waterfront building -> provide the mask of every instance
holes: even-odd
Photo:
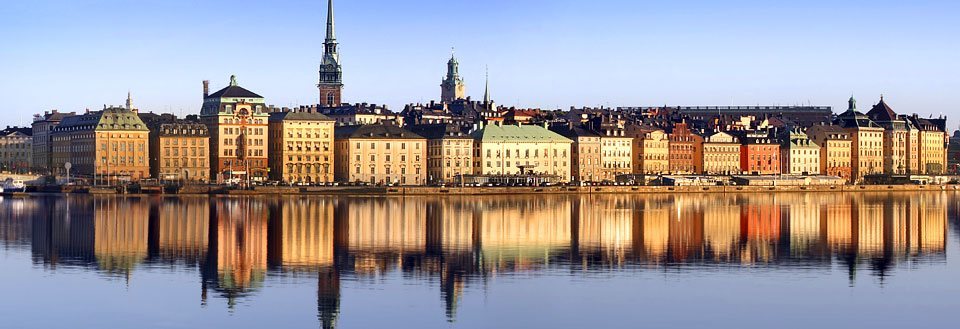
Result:
[[[932,120],[920,118],[915,114],[908,118],[919,130],[918,160],[919,159],[918,173],[930,175],[939,175],[946,173],[946,152],[948,139],[945,132],[936,124]]]
[[[441,103],[450,103],[454,101],[464,99],[466,96],[466,87],[462,77],[459,74],[459,64],[454,55],[452,53],[451,57],[447,64],[447,73],[441,84]]]
[[[852,144],[851,155],[851,182],[858,183],[862,181],[865,176],[869,175],[882,173],[883,169],[883,128],[875,123],[867,116],[856,110],[856,101],[852,96],[849,101],[849,105],[848,110],[837,116],[836,123],[844,129],[851,137]]]
[[[601,148],[601,137],[599,133],[591,130],[579,123],[570,122],[562,125],[554,125],[549,127],[550,130],[567,138],[572,141],[571,150],[571,156],[572,162],[571,166],[572,180],[578,182],[597,182],[602,181],[603,173],[603,168]]]
[[[26,127],[9,127],[0,132],[0,170],[18,173],[23,173],[30,172],[34,169],[33,160],[33,143],[32,128]]]
[[[871,110],[866,113],[868,117],[884,129],[883,134],[883,172],[887,174],[904,175],[916,172],[916,163],[914,160],[912,168],[910,158],[916,159],[916,153],[911,154],[911,131],[908,127],[907,121],[900,118],[881,97],[880,101]]]
[[[149,131],[147,127],[134,111],[123,107],[107,107],[102,110],[64,118],[51,134],[52,150],[52,166],[55,173],[62,175],[67,173],[65,165],[71,163],[70,174],[77,177],[85,177],[99,182],[134,181],[149,177],[149,151],[148,147]]]
[[[820,146],[811,140],[806,133],[797,126],[787,132],[782,138],[780,151],[781,153],[781,169],[783,174],[802,175],[818,175],[821,173],[820,168]]]
[[[738,137],[741,143],[740,156],[741,171],[746,174],[759,175],[775,175],[781,173],[780,146],[778,142],[774,139],[769,137],[768,133],[763,131],[739,131],[733,133]]]
[[[633,138],[628,136],[626,130],[626,123],[623,116],[619,114],[605,114],[607,115],[596,116],[591,119],[589,123],[591,128],[599,133],[601,141],[601,171],[603,180],[616,181],[617,176],[625,174],[629,174],[633,172]]]
[[[559,176],[562,181],[570,181],[572,160],[571,153],[572,141],[541,126],[529,125],[505,125],[497,123],[485,126],[471,135],[475,138],[474,167],[474,173],[486,175],[513,175],[533,173]]]
[[[196,120],[177,119],[173,114],[164,114],[140,113],[139,115],[150,131],[149,135],[150,167],[151,177],[163,180],[172,180],[210,182],[210,163],[209,150],[210,136],[207,126]]]
[[[343,87],[342,78],[342,68],[338,51],[338,43],[335,34],[335,28],[333,0],[328,0],[327,9],[327,14],[326,37],[323,44],[324,51],[319,70],[319,82],[317,86],[319,90],[319,103],[321,107],[334,107],[342,105],[342,91]]]
[[[807,130],[807,134],[812,141],[820,146],[820,170],[821,174],[840,177],[850,182],[852,172],[851,165],[852,140],[849,133],[841,127],[836,125],[820,124],[811,127]]]
[[[427,182],[432,184],[453,182],[459,175],[473,175],[473,140],[470,135],[465,133],[455,124],[427,124],[407,126],[410,131],[427,139],[426,163],[427,171]]]
[[[689,118],[691,120],[707,122],[726,117],[727,118],[751,117],[760,118],[778,118],[795,123],[800,126],[807,127],[817,123],[828,122],[833,116],[833,111],[831,107],[827,106],[681,106],[674,108],[668,108],[667,112],[673,112],[680,116]]]
[[[695,152],[695,172],[707,175],[730,175],[740,173],[740,143],[737,137],[725,132],[716,132],[704,138],[704,142],[697,145]]]
[[[334,181],[334,121],[323,114],[302,110],[286,111],[270,113],[268,128],[268,159],[270,171],[270,179],[287,183],[330,183]]]
[[[685,121],[674,123],[673,128],[669,135],[669,172],[673,174],[693,174],[695,169],[694,160],[694,153],[698,143],[702,143],[702,139],[698,136],[692,133],[687,122]]]
[[[394,125],[377,124],[373,125],[363,125],[341,126],[335,128],[335,179],[340,182],[364,182],[376,184],[423,185],[426,181],[426,171],[427,167],[425,163],[427,140],[423,137]]]
[[[32,141],[33,145],[32,148],[33,164],[36,173],[52,173],[54,168],[52,166],[52,148],[51,135],[53,131],[65,117],[76,115],[76,112],[63,113],[56,110],[46,111],[42,115],[38,114],[34,116],[32,127],[32,131],[33,137]]]
[[[669,169],[669,144],[670,140],[668,134],[661,129],[647,125],[628,125],[627,130],[628,136],[633,137],[633,145],[632,150],[634,167],[633,174],[655,175],[667,173]]]
[[[238,85],[236,77],[231,75],[230,85],[208,96],[208,82],[204,80],[204,102],[200,114],[202,122],[207,126],[210,134],[210,178],[219,182],[262,181],[266,179],[268,171],[267,148],[268,113],[263,97]]]

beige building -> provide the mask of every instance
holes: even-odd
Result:
[[[696,172],[708,175],[728,175],[740,173],[740,151],[741,145],[737,137],[725,132],[718,132],[704,138],[704,142],[697,147],[695,154],[695,160]]]
[[[572,141],[541,126],[529,125],[511,125],[493,124],[486,126],[472,134],[475,141],[474,152],[474,173],[481,175],[514,175],[524,173],[542,174],[559,176],[563,182],[571,180],[572,152]]]
[[[456,124],[425,124],[421,125],[407,126],[410,131],[427,139],[427,182],[431,184],[453,183],[459,175],[473,175],[473,139],[467,134],[463,133]]]
[[[937,175],[946,173],[946,133],[929,120],[920,118],[916,114],[909,118],[919,130],[918,137],[918,174]]]
[[[881,98],[880,102],[874,106],[866,115],[872,120],[880,126],[884,128],[883,139],[883,172],[887,174],[903,175],[915,172],[916,168],[916,161],[910,162],[911,158],[916,159],[916,153],[911,154],[911,150],[916,152],[911,139],[913,130],[909,129],[907,121],[899,116],[887,105],[885,101]]]
[[[597,182],[602,181],[604,177],[601,136],[597,133],[587,128],[580,124],[572,123],[567,124],[551,126],[550,130],[571,140],[572,165],[571,168],[572,180],[578,182]]]
[[[807,134],[812,141],[820,146],[820,172],[825,175],[841,177],[848,181],[851,179],[852,167],[852,140],[849,133],[840,126],[832,125],[814,125],[808,129]]]
[[[150,130],[149,140],[151,176],[161,180],[173,180],[203,182],[210,182],[210,164],[209,149],[210,135],[206,126],[196,121],[180,120],[170,114],[157,115],[140,113],[140,117]]]
[[[65,118],[54,130],[51,134],[53,170],[60,175],[66,174],[65,163],[71,163],[70,174],[75,177],[84,177],[96,182],[135,181],[149,177],[149,151],[148,146],[149,130],[134,111],[119,107],[111,107],[103,110]]]
[[[35,168],[35,172],[43,174],[51,173],[53,171],[52,164],[52,148],[51,135],[55,127],[66,117],[76,115],[74,112],[66,113],[62,113],[56,110],[51,111],[47,111],[42,115],[38,114],[34,116],[32,127],[33,137],[33,164]]]
[[[237,183],[247,181],[262,181],[266,179],[268,172],[267,147],[268,114],[263,97],[239,86],[235,76],[231,76],[230,86],[208,95],[207,81],[204,81],[204,102],[201,111],[201,120],[207,126],[211,136],[210,147],[210,179],[220,182]]]
[[[806,133],[796,127],[784,135],[782,141],[780,149],[781,155],[781,169],[783,174],[802,175],[820,175],[820,146],[811,140]]]
[[[270,113],[268,131],[268,155],[271,180],[280,181],[287,183],[303,183],[307,184],[330,183],[334,182],[334,121],[319,113],[295,111]]]
[[[377,124],[379,125],[365,125],[343,126],[335,128],[335,180],[342,182],[364,182],[376,184],[422,185],[426,183],[427,174],[426,157],[427,140],[421,136],[394,125]]]
[[[604,180],[615,181],[618,175],[629,174],[633,172],[633,138],[624,136],[621,129],[618,136],[611,130],[610,135],[604,134],[601,136],[602,170]]]
[[[669,135],[661,129],[656,128],[649,126],[634,126],[628,130],[628,135],[633,138],[633,145],[632,150],[633,158],[634,174],[644,174],[653,175],[667,173],[670,169],[669,159],[670,143]]]
[[[30,172],[34,169],[33,160],[33,153],[32,128],[8,127],[0,132],[0,170],[5,171],[19,173],[25,173]]]
[[[868,175],[883,173],[883,135],[884,129],[865,115],[856,111],[856,101],[851,97],[849,109],[838,116],[837,122],[851,137],[852,142],[851,157],[852,166],[851,181],[855,183],[861,182],[864,177]]]

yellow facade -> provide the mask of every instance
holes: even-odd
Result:
[[[72,176],[83,176],[98,182],[134,181],[149,177],[149,150],[148,146],[149,130],[133,111],[122,108],[109,108],[102,111],[87,113],[83,115],[67,118],[54,131],[52,135],[54,167],[58,173],[65,174],[65,164],[69,162],[72,166],[71,172]]]
[[[330,183],[334,181],[334,121],[318,113],[284,112],[270,114],[269,125],[269,151],[270,179],[292,184],[297,183],[313,184],[322,183]]]
[[[519,126],[498,124],[486,126],[475,134],[474,173],[485,175],[514,175],[521,174],[521,167],[528,173],[554,175],[559,176],[562,181],[569,181],[571,177],[571,167],[572,163],[571,150],[572,141],[564,137],[539,126],[525,125]]]
[[[851,154],[852,170],[852,181],[857,182],[861,181],[865,176],[875,174],[881,174],[883,171],[883,129],[878,127],[858,127],[856,128],[846,128],[852,139],[852,150]]]
[[[601,144],[600,149],[602,166],[601,170],[602,174],[602,180],[615,181],[617,176],[619,175],[632,173],[633,167],[633,138],[625,137],[603,136],[600,138]]]
[[[335,180],[342,182],[361,182],[376,184],[421,185],[426,183],[427,173],[426,158],[427,140],[420,136],[393,125],[365,125],[363,126],[347,126],[337,128],[335,146]]]
[[[735,174],[740,172],[740,145],[737,138],[729,134],[722,132],[718,132],[704,139],[704,141],[695,151],[695,172],[707,175],[726,175]]]
[[[920,131],[919,138],[920,143],[919,150],[920,167],[921,173],[932,175],[943,174],[946,170],[946,148],[944,147],[945,133],[938,131]]]
[[[432,139],[427,141],[427,156],[428,180],[436,182],[452,182],[458,175],[469,175],[473,174],[473,147],[474,141],[470,138],[444,138],[442,139]]]
[[[669,171],[669,136],[662,130],[644,131],[641,136],[635,137],[633,142],[634,170],[634,174],[661,174]]]

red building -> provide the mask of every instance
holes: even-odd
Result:
[[[740,134],[741,146],[740,160],[741,165],[741,169],[744,173],[756,175],[775,175],[781,173],[780,160],[780,144],[774,139],[769,137],[766,132],[748,132]]]
[[[702,143],[702,139],[691,132],[685,120],[684,122],[675,123],[673,128],[669,135],[669,171],[674,174],[691,174],[695,172],[695,156],[696,144],[698,140]]]

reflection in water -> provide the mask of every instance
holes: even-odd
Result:
[[[464,289],[502,275],[559,271],[603,272],[672,268],[671,273],[733,267],[846,269],[852,285],[863,268],[883,282],[902,263],[945,262],[948,218],[959,218],[956,197],[939,193],[885,194],[795,194],[737,195],[630,195],[392,198],[277,197],[273,198],[137,197],[75,196],[0,201],[0,249],[31,250],[34,263],[51,272],[63,267],[94,270],[106,276],[131,280],[138,270],[165,268],[200,271],[201,301],[205,304],[210,289],[231,308],[242,298],[253,298],[269,276],[316,277],[318,318],[323,327],[334,328],[339,314],[342,279],[366,282],[391,273],[402,272],[405,279],[438,284],[448,320],[454,321]]]

